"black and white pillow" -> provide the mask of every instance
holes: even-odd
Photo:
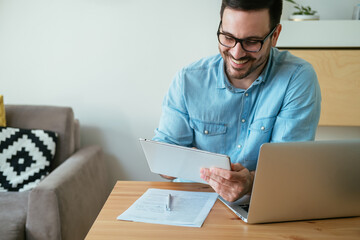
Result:
[[[56,148],[57,134],[51,131],[22,129],[7,127],[0,127],[0,192],[13,191],[25,191],[33,188],[50,172],[50,164],[54,157]]]

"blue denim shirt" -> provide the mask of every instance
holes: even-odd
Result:
[[[288,53],[272,47],[267,64],[261,74],[248,89],[237,89],[231,85],[224,71],[224,62],[220,54],[200,60],[184,68],[177,73],[164,99],[162,113],[159,126],[155,131],[154,140],[185,146],[228,155],[233,163],[240,163],[250,170],[255,170],[260,147],[263,143],[270,142],[299,141],[313,140],[316,130],[320,115],[321,94],[316,74],[312,66],[307,62]]]

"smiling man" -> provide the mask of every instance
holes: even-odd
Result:
[[[234,201],[251,192],[260,146],[267,142],[306,141],[314,139],[320,113],[320,90],[315,71],[311,65],[305,61],[292,55],[286,51],[280,51],[275,48],[281,29],[280,20],[282,9],[282,0],[223,0],[220,13],[220,21],[217,33],[220,54],[202,59],[180,70],[176,75],[163,102],[163,110],[159,125],[155,132],[154,140],[185,146],[228,155],[231,159],[232,165],[232,171],[217,168],[201,169],[201,177],[211,185],[218,194],[228,201]],[[170,176],[162,176],[169,179],[174,179]]]

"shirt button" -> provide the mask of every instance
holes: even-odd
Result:
[[[247,93],[245,93],[246,98],[249,94]]]
[[[209,132],[210,131],[206,130],[204,132],[205,135],[209,134]]]
[[[243,123],[247,120],[244,119],[242,119],[241,122]]]
[[[261,130],[264,131],[265,129],[264,125],[263,127],[262,125]]]
[[[242,147],[239,143],[239,145],[237,145],[237,148],[240,149]]]

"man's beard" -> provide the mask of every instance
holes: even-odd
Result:
[[[233,67],[229,61],[231,61],[232,56],[227,53],[225,53],[225,57],[226,56],[228,61],[226,62],[225,67],[225,71],[228,77],[228,78],[233,79],[241,80],[247,77],[256,70],[264,63],[262,62],[260,62],[255,65],[251,65],[249,69],[246,72],[242,73],[243,69],[238,69]],[[249,56],[248,56],[238,59],[236,59],[241,61],[244,60],[248,60],[247,64],[248,63],[254,62],[256,59]]]

